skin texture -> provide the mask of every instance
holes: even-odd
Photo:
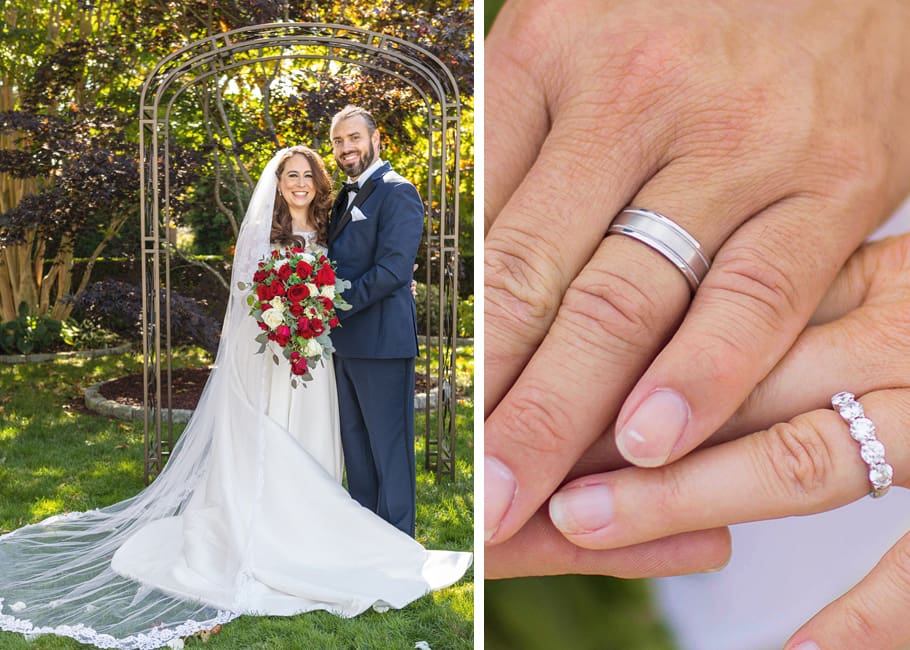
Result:
[[[745,402],[725,436],[743,427],[766,427],[759,432],[701,450],[660,469],[631,468],[580,478],[565,485],[549,502],[549,515],[571,543],[590,549],[606,549],[644,543],[658,537],[741,522],[826,511],[863,497],[869,492],[868,471],[843,419],[830,408],[830,396],[847,385],[857,393],[886,450],[886,459],[894,468],[894,486],[910,486],[910,373],[910,234],[866,246],[853,256],[833,286],[810,327],[802,333],[786,356]],[[822,648],[892,648],[910,640],[910,625],[904,616],[910,604],[910,534],[896,544],[867,578],[816,616],[794,636],[788,650],[809,639]]]
[[[490,546],[514,536],[563,482],[591,446],[613,430],[624,459],[642,466],[660,466],[683,457],[722,427],[793,344],[848,256],[910,189],[910,149],[906,101],[910,94],[907,4],[895,1],[819,2],[680,2],[509,0],[491,31],[486,43],[485,288],[485,535]],[[693,300],[682,274],[657,253],[626,236],[602,237],[612,217],[630,203],[667,214],[700,240],[714,264]]]

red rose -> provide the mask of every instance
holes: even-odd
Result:
[[[335,281],[335,273],[331,266],[326,264],[320,268],[317,274],[317,284],[324,285],[334,285]]]
[[[321,319],[317,318],[312,318],[314,319],[310,319],[310,327],[314,333],[315,336],[318,336],[324,333],[325,329],[324,325]]]
[[[297,254],[302,254],[305,252],[304,249],[298,246],[295,246],[290,249],[290,253]]]
[[[279,251],[276,249],[274,250],[272,250],[271,255],[272,258],[276,260],[279,259],[280,255]]]
[[[313,269],[312,266],[305,261],[303,259],[297,263],[295,271],[300,278],[305,280],[311,274]]]
[[[340,323],[339,319],[337,317],[333,317],[329,322],[329,326],[333,328],[338,327]]]
[[[268,272],[262,269],[260,269],[254,273],[253,278],[254,282],[260,283],[268,276]]]
[[[259,285],[256,289],[259,300],[263,302],[267,301],[271,299],[271,291],[267,285]]]
[[[258,321],[257,323],[260,329],[267,331],[268,331],[269,328],[268,327],[264,322]]]
[[[307,373],[307,362],[306,358],[301,358],[291,363],[291,372],[296,375],[303,375]]]
[[[292,303],[289,308],[289,312],[296,318],[300,317],[304,311],[304,306],[299,303]]]
[[[283,264],[279,269],[277,273],[278,277],[284,282],[288,280],[292,274],[293,270],[291,268],[290,264]]]
[[[328,311],[332,309],[334,305],[332,300],[327,297],[323,296],[318,296],[317,299],[322,305],[325,310]]]
[[[276,340],[281,347],[285,347],[290,340],[291,333],[290,328],[286,325],[280,325],[275,329]]]
[[[304,284],[296,284],[289,287],[287,293],[287,298],[294,303],[298,303],[309,296],[309,291]]]
[[[263,312],[267,310],[272,308],[272,305],[268,302],[261,302],[260,304],[260,308]]]
[[[308,339],[313,338],[314,334],[311,328],[309,319],[303,317],[299,317],[297,323],[297,333],[304,338]]]
[[[271,297],[272,298],[283,296],[285,295],[285,289],[283,284],[279,281],[273,281],[269,286]]]

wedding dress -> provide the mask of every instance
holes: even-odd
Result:
[[[253,194],[236,245],[229,302],[216,361],[198,405],[162,474],[138,496],[99,510],[57,516],[0,537],[0,629],[30,634],[54,633],[106,648],[158,648],[173,640],[247,614],[289,615],[320,609],[348,618],[369,609],[400,608],[430,591],[454,584],[471,564],[471,553],[430,551],[353,500],[341,485],[341,454],[332,363],[314,368],[312,381],[292,389],[287,363],[274,364],[271,353],[258,354],[258,330],[237,282],[249,282],[259,260],[270,250],[269,236],[276,185],[275,172],[284,149],[268,163]]]

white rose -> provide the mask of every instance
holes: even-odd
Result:
[[[321,355],[323,351],[323,346],[319,342],[314,339],[308,339],[305,345],[303,350],[304,356],[313,357]]]
[[[335,295],[335,289],[334,285],[327,285],[323,286],[320,292],[322,296],[330,299],[334,299]]]
[[[317,286],[313,283],[306,283],[305,285],[309,292],[310,297],[311,296],[315,296],[319,295],[319,290]]]
[[[300,257],[309,264],[312,265],[315,261],[316,260],[315,256],[309,253],[305,253]]]
[[[262,313],[262,320],[273,330],[284,323],[284,317],[282,312],[276,309],[269,309]]]
[[[285,307],[286,307],[284,299],[279,296],[277,296],[268,302],[270,303],[273,309],[281,313],[285,312]]]

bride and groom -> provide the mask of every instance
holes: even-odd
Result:
[[[60,634],[105,647],[153,648],[244,614],[288,615],[319,609],[350,617],[369,609],[399,608],[428,592],[455,583],[470,566],[471,553],[426,550],[414,540],[415,476],[413,441],[413,391],[417,317],[408,282],[422,231],[423,209],[417,190],[378,158],[379,133],[369,112],[349,105],[333,118],[331,129],[334,158],[350,180],[331,205],[331,183],[320,158],[306,146],[280,150],[267,165],[253,193],[236,244],[229,302],[214,367],[194,413],[162,474],[139,495],[104,509],[55,517],[0,537],[0,630]],[[270,354],[257,354],[259,329],[237,284],[250,281],[260,259],[279,246],[300,245],[328,252],[338,275],[352,283],[343,295],[352,308],[338,314],[342,326],[332,331],[335,363],[316,367],[305,386],[292,387],[286,362],[275,365]],[[342,487],[341,444],[350,494]]]

